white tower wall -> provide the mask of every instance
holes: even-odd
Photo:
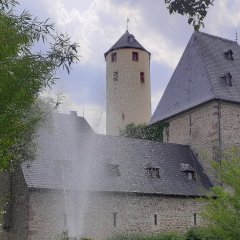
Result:
[[[143,50],[131,48],[123,48],[108,53],[106,57],[106,129],[106,133],[109,135],[119,135],[119,131],[125,127],[129,123],[134,122],[135,124],[146,123],[150,120],[151,114],[151,100],[150,77],[150,54]],[[138,52],[138,61],[132,61],[132,52]],[[116,62],[112,61],[112,53],[116,52]],[[144,82],[141,82],[140,73],[144,73]],[[118,74],[118,79],[116,79],[116,71]],[[115,80],[114,77],[114,72],[115,74]]]

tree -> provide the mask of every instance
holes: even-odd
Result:
[[[120,135],[124,137],[126,137],[138,139],[142,139],[156,141],[162,142],[163,140],[163,129],[165,125],[163,124],[156,124],[152,126],[148,126],[145,124],[139,124],[137,125],[133,123],[129,123],[125,128],[120,131]]]
[[[77,53],[78,44],[70,42],[70,38],[66,35],[60,34],[56,34],[53,24],[50,24],[48,20],[44,21],[39,21],[26,11],[16,15],[16,7],[19,3],[14,0],[0,0],[0,171],[6,169],[10,169],[20,162],[34,157],[34,144],[33,139],[37,125],[43,117],[44,112],[38,100],[39,94],[47,87],[49,87],[56,82],[56,74],[59,68],[69,71],[72,63],[78,60]],[[36,44],[44,50],[38,51],[33,50]]]
[[[188,24],[192,24],[193,25],[195,30],[198,32],[201,26],[205,27],[203,21],[207,14],[207,11],[210,5],[213,5],[214,0],[165,0],[165,4],[166,4],[170,14],[177,13],[183,15],[187,15],[188,19]]]
[[[217,186],[213,188],[213,197],[209,197],[207,205],[205,210],[202,215],[209,221],[212,231],[218,235],[223,237],[223,239],[233,240],[240,239],[240,148],[235,148],[225,153],[222,161],[214,164],[214,166],[217,171],[218,177],[220,181],[222,186]]]

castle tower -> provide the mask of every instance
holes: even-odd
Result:
[[[150,77],[150,53],[137,41],[133,35],[126,31],[120,39],[105,53],[106,65],[106,133],[109,135],[119,135],[119,131],[124,128],[127,124],[132,122],[136,124],[145,123],[149,122],[151,115],[151,100]]]

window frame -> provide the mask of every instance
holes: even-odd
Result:
[[[139,61],[139,53],[137,52],[132,52],[132,61],[137,62]]]
[[[112,63],[117,61],[117,53],[116,52],[112,52],[111,55],[111,61]]]
[[[140,72],[140,83],[143,84],[145,83],[145,72]]]
[[[119,78],[118,71],[113,71],[113,81],[116,82],[117,82]]]
[[[225,58],[229,60],[234,60],[233,55],[233,51],[230,49],[224,52],[224,54]]]

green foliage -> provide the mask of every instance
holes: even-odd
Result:
[[[185,239],[184,236],[178,234],[172,233],[165,233],[165,234],[147,235],[122,235],[116,236],[112,238],[108,239],[111,240],[183,240]]]
[[[203,21],[207,14],[207,11],[210,5],[213,5],[214,0],[165,0],[165,5],[166,3],[170,14],[175,13],[177,13],[183,15],[187,15],[188,19],[188,25],[192,24],[193,25],[195,30],[198,32],[201,26],[205,27]]]
[[[55,76],[58,69],[66,69],[68,73],[72,63],[78,59],[77,54],[77,43],[71,43],[69,37],[61,34],[56,34],[53,24],[48,23],[48,20],[42,22],[35,18],[25,11],[20,14],[16,14],[15,8],[19,3],[14,0],[0,0],[0,117],[0,172],[5,169],[11,169],[16,164],[27,159],[33,159],[35,146],[32,140],[34,135],[36,126],[43,117],[44,113],[41,108],[41,104],[37,103],[39,95],[46,87],[50,87],[56,80]],[[37,52],[33,50],[36,45],[41,43],[40,47],[46,50]]]
[[[203,217],[208,220],[211,228],[212,232],[218,235],[222,236],[223,239],[232,240],[240,239],[240,150],[238,147],[227,152],[222,156],[223,160],[220,162],[215,162],[214,166],[217,171],[218,177],[223,186],[217,186],[213,188],[213,195],[216,197],[209,197],[207,205],[203,213]]]
[[[120,133],[121,136],[126,137],[138,139],[142,139],[156,141],[162,142],[163,140],[163,130],[165,125],[163,124],[156,124],[152,126],[148,126],[145,124],[139,124],[137,125],[133,123],[129,123],[125,128],[126,129],[121,130]]]
[[[186,236],[186,240],[225,240],[218,235],[215,234],[217,233],[212,232],[211,229],[207,228],[193,228],[187,232]]]

